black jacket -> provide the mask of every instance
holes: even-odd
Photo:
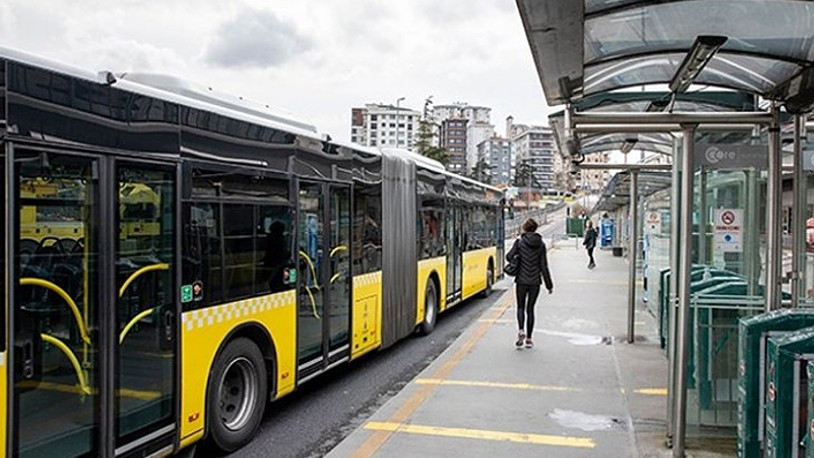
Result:
[[[587,249],[595,248],[598,236],[597,230],[592,227],[590,228],[586,228],[583,244]]]
[[[551,290],[553,286],[547,262],[546,249],[545,245],[540,234],[532,232],[525,232],[521,236],[515,243],[507,255],[507,259],[511,259],[515,256],[520,256],[519,270],[515,278],[515,283],[525,285],[541,285],[541,278],[545,281],[546,289]]]

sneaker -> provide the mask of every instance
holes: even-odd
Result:
[[[515,345],[518,349],[522,348],[525,338],[525,334],[523,331],[519,331],[517,341],[516,340]]]
[[[531,338],[526,338],[525,341],[525,347],[528,348],[532,348],[534,344]]]

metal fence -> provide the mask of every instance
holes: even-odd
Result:
[[[732,427],[737,425],[738,335],[739,331],[738,322],[740,318],[760,313],[764,311],[764,298],[759,296],[741,296],[693,295],[690,304],[692,311],[692,329],[691,334],[692,344],[689,375],[691,378],[688,392],[690,420],[698,426]]]
[[[546,224],[547,223],[551,213],[561,209],[567,204],[561,201],[555,204],[548,205],[543,209],[537,209],[526,211],[518,211],[513,213],[512,218],[504,218],[505,234],[507,239],[511,239],[517,237],[521,232],[521,227],[524,221],[529,218],[533,218],[541,225]]]

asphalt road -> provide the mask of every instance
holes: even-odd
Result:
[[[473,298],[441,315],[432,334],[428,336],[411,336],[385,350],[366,356],[317,378],[279,401],[268,405],[263,422],[253,441],[238,451],[229,455],[214,454],[208,448],[208,444],[202,443],[197,448],[195,457],[246,457],[307,458],[323,456],[424,369],[500,296],[509,283],[506,279],[496,284],[492,294],[487,298]]]
[[[299,458],[313,458],[323,456],[401,389],[439,355],[511,285],[511,279],[504,279],[496,284],[493,293],[487,298],[473,298],[441,315],[433,333],[428,336],[410,336],[386,350],[375,352],[318,378],[277,402],[268,405],[263,422],[253,441],[235,453],[224,455],[213,453],[205,442],[198,445],[195,458],[223,457],[246,458],[252,457]],[[565,232],[564,211],[555,213],[540,230],[547,243]]]

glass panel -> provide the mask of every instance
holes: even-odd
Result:
[[[331,202],[330,227],[330,275],[328,292],[330,308],[330,350],[334,349],[348,343],[349,339],[350,313],[350,283],[351,279],[350,262],[350,233],[351,229],[350,212],[350,193],[348,188],[332,188],[330,198]]]
[[[184,219],[182,284],[187,285],[199,284],[201,288],[200,293],[195,294],[192,301],[183,304],[185,310],[221,303],[223,295],[222,291],[223,278],[220,218],[220,205],[211,203],[190,203],[183,206]]]
[[[322,272],[324,255],[323,242],[324,227],[323,212],[323,200],[322,185],[314,184],[302,184],[299,193],[299,238],[298,265],[300,281],[299,285],[298,342],[298,358],[301,363],[322,355],[323,317],[323,301],[322,288],[325,284]]]
[[[116,334],[118,338],[116,403],[118,423],[117,432],[117,444],[122,444],[148,432],[144,428],[172,423],[176,332],[174,326],[174,222],[175,218],[174,173],[172,169],[161,170],[154,166],[119,166],[117,171],[119,232],[116,261],[118,297]]]
[[[811,61],[810,51],[814,46],[814,5],[808,2],[779,0],[768,2],[761,0],[693,0],[678,2],[660,3],[641,8],[626,9],[615,13],[595,17],[585,21],[585,37],[584,60],[586,64],[611,57],[646,52],[688,50],[698,35],[720,35],[730,37],[722,49]],[[585,7],[595,11],[596,2],[588,2]]]
[[[74,456],[93,453],[98,433],[95,420],[98,409],[98,362],[97,229],[98,215],[95,174],[97,163],[92,159],[45,153],[21,152],[15,159],[18,184],[18,248],[14,258],[18,274],[15,308],[14,339],[14,397],[17,408],[14,413],[14,453],[20,456]]]
[[[710,62],[698,76],[695,81],[699,84],[706,84],[746,89],[751,92],[764,93],[787,80],[790,76],[796,74],[802,67],[786,62],[748,56],[719,53]]]
[[[419,259],[427,259],[445,255],[446,250],[446,245],[443,232],[444,228],[444,201],[440,199],[435,199],[423,198],[421,204],[421,210],[419,216],[421,220],[419,227]]]
[[[354,216],[353,267],[354,275],[362,274],[381,270],[381,254],[382,250],[381,241],[381,224],[382,220],[381,201],[381,185],[369,185],[357,184],[354,189]]]

